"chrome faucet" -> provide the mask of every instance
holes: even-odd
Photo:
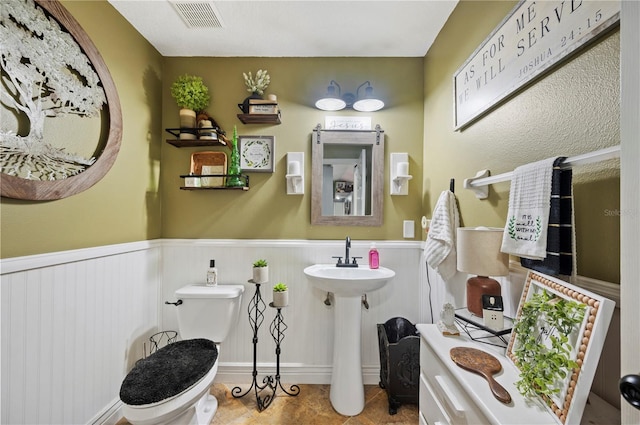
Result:
[[[349,253],[351,246],[351,239],[348,235],[345,240],[345,253],[344,262],[342,262],[342,257],[338,256],[338,257],[335,256],[331,258],[338,258],[336,265],[336,267],[358,267],[357,259],[363,257],[352,257],[351,262],[349,258]]]

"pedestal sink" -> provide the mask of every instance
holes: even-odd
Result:
[[[363,409],[365,404],[361,362],[361,295],[382,288],[387,282],[395,276],[395,272],[387,268],[369,269],[367,265],[354,268],[337,267],[333,264],[317,264],[305,268],[304,272],[314,287],[334,294],[335,305],[334,332],[333,365],[330,393],[330,399],[334,408],[338,413],[348,416],[358,415]]]

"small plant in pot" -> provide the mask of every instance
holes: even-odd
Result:
[[[273,307],[286,307],[288,304],[288,288],[286,284],[282,283],[278,283],[273,286]]]
[[[264,283],[268,282],[269,278],[269,270],[267,261],[263,259],[259,259],[253,263],[253,283]]]
[[[181,131],[180,136],[181,139],[192,139],[196,138],[196,113],[204,110],[210,104],[210,97],[208,88],[203,82],[201,77],[186,74],[178,77],[171,87],[171,94],[180,108],[180,128],[195,129],[186,133]]]
[[[245,101],[237,106],[242,110],[243,113],[249,113],[250,99],[262,99],[262,95],[270,83],[270,77],[267,71],[261,69],[256,72],[255,78],[252,73],[243,73],[244,80],[248,91],[252,94],[244,100]]]

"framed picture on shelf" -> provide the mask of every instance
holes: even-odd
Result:
[[[565,423],[576,423],[580,421],[593,381],[616,302],[554,277],[529,270],[525,283],[506,355],[521,372],[520,379],[516,384],[519,390],[529,395],[539,395],[553,413]],[[545,370],[545,377],[536,371]],[[553,361],[553,367],[548,366]]]
[[[334,181],[334,197],[333,202],[344,202],[352,195],[353,189],[353,183],[346,181]]]
[[[240,157],[240,164],[242,172],[268,172],[273,173],[275,170],[275,136],[238,136]]]

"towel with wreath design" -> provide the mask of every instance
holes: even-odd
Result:
[[[551,189],[554,164],[558,158],[551,158],[544,160],[524,165],[515,169],[512,176],[509,200],[509,206],[506,225],[502,243],[502,252],[526,258],[537,260],[545,259],[547,252],[547,234],[551,197]]]

